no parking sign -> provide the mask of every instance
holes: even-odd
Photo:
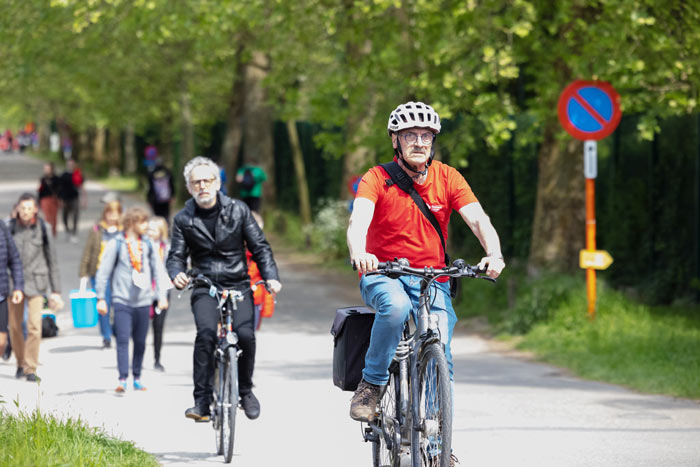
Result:
[[[621,118],[620,97],[609,82],[577,80],[565,88],[560,97],[558,104],[558,114],[560,122],[566,131],[575,138],[581,140],[600,140],[611,134],[618,125]]]

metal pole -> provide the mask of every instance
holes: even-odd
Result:
[[[595,179],[597,175],[597,143],[594,141],[584,141],[584,165],[585,187],[586,231],[586,250],[591,251],[596,251],[596,230],[595,207]],[[587,268],[586,273],[588,308],[588,315],[591,320],[595,319],[596,305],[596,271],[592,268]]]

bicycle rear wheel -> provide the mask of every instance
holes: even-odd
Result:
[[[399,395],[400,382],[398,368],[394,371],[390,371],[390,377],[385,389],[384,393],[379,403],[380,407],[379,416],[371,425],[375,425],[379,430],[378,439],[372,443],[373,467],[399,467],[400,463],[400,430],[397,430],[391,422],[387,423],[387,419],[393,419],[398,423],[400,410]]]
[[[236,347],[228,347],[225,359],[225,364],[222,399],[221,416],[221,442],[223,454],[226,463],[230,463],[232,459],[234,446],[235,424],[236,414],[239,397],[237,380],[238,376]]]
[[[418,404],[418,427],[413,430],[412,444],[413,466],[418,465],[430,467],[448,467],[450,462],[452,426],[452,407],[449,371],[446,358],[441,343],[432,343],[423,348],[419,357],[418,372],[418,400],[413,402]]]

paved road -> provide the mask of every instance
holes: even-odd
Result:
[[[493,352],[485,340],[461,333],[454,338],[456,385],[454,449],[463,466],[649,466],[700,467],[700,405],[696,402],[639,394],[616,386],[577,379],[556,368]],[[361,440],[360,425],[347,417],[350,394],[339,391],[330,382],[332,342],[329,331],[335,308],[361,302],[352,277],[317,271],[299,256],[284,251],[274,244],[284,285],[275,318],[265,321],[258,335],[258,353],[255,377],[256,393],[262,402],[262,417],[251,423],[239,411],[234,464],[242,467],[282,465],[349,466],[370,465],[370,447]],[[219,465],[223,459],[213,455],[214,439],[210,425],[192,423],[183,417],[183,410],[191,405],[191,352],[194,333],[186,295],[174,300],[166,326],[163,357],[166,373],[152,371],[153,354],[149,335],[143,379],[149,391],[116,396],[116,351],[100,349],[101,340],[96,329],[73,329],[69,311],[59,314],[60,336],[42,341],[39,373],[44,379],[40,386],[14,379],[14,362],[0,362],[0,393],[8,410],[17,410],[10,401],[16,400],[21,410],[39,409],[63,416],[79,417],[156,455],[163,465]],[[25,156],[0,156],[0,213],[5,213],[21,191],[36,189],[42,164]],[[68,243],[60,231],[57,241],[64,299],[77,284],[77,266],[87,231],[99,214],[100,185],[88,184],[89,206],[83,218],[79,246]]]

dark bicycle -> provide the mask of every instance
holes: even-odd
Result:
[[[410,463],[413,467],[432,466],[446,467],[450,465],[452,430],[452,398],[449,371],[438,329],[438,317],[430,313],[431,297],[431,286],[436,279],[441,277],[460,278],[464,277],[496,280],[482,275],[483,271],[460,260],[453,261],[452,266],[443,268],[412,268],[405,259],[379,264],[378,270],[366,274],[382,274],[392,278],[408,275],[422,278],[418,310],[405,324],[402,337],[389,370],[390,378],[382,393],[376,415],[364,430],[364,439],[373,443],[373,466],[378,467],[399,467]]]
[[[244,301],[244,293],[250,293],[250,289],[243,291],[224,288],[213,282],[207,277],[195,271],[190,271],[186,274],[191,277],[188,289],[199,286],[208,287],[210,296],[218,300],[217,309],[219,310],[218,343],[214,351],[214,377],[213,398],[211,406],[211,417],[212,425],[216,433],[216,440],[217,454],[223,454],[226,463],[230,463],[232,459],[234,442],[236,411],[239,405],[238,376],[238,358],[242,351],[238,345],[238,336],[233,330],[233,315],[238,308],[238,302]],[[265,284],[263,280],[253,285]]]

